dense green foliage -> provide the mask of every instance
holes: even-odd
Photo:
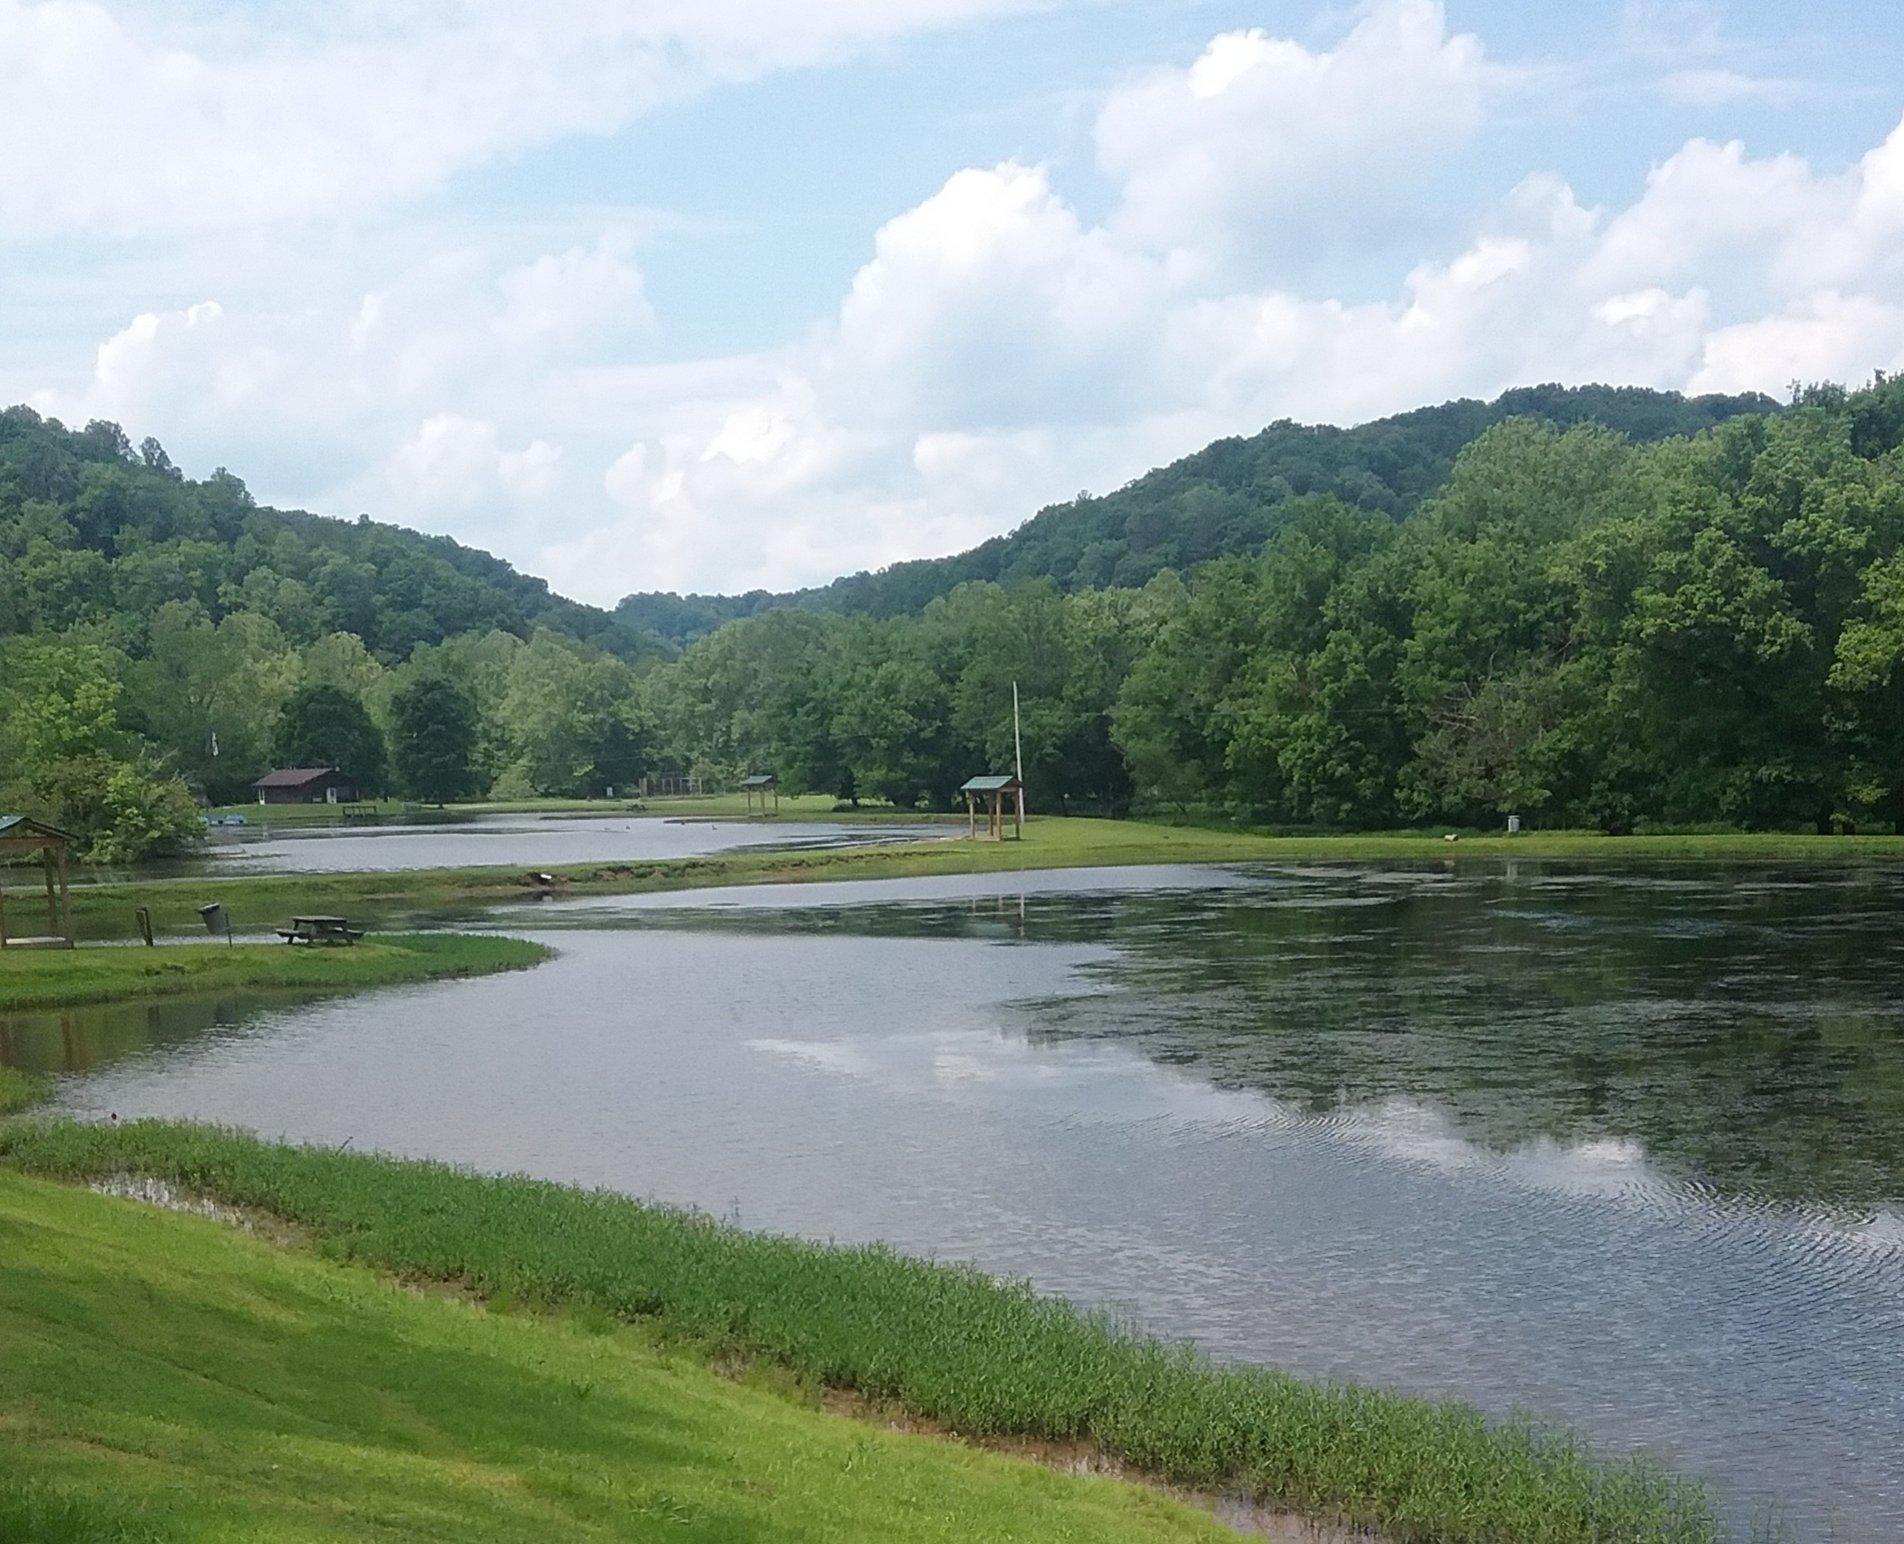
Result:
[[[232,613],[267,619],[294,648],[334,633],[355,634],[375,656],[390,663],[455,634],[499,629],[524,639],[541,626],[633,659],[656,653],[654,644],[601,611],[554,597],[544,582],[458,543],[360,519],[349,522],[258,506],[238,478],[221,469],[203,482],[182,478],[155,440],[133,449],[118,426],[100,421],[71,432],[21,406],[0,411],[0,634],[99,628],[114,645],[139,655],[153,620],[167,603],[195,606],[215,623]]]
[[[289,697],[280,711],[273,747],[273,760],[287,768],[338,767],[365,793],[377,793],[386,785],[386,757],[384,737],[358,697],[342,686],[320,681],[301,687]]]
[[[1904,815],[1904,537],[1899,534],[1904,385],[1809,390],[1789,411],[1746,413],[1759,399],[1696,399],[1604,388],[1515,392],[1492,404],[1457,403],[1344,432],[1277,426],[1250,440],[1224,442],[1109,497],[1045,512],[969,569],[1001,575],[844,610],[781,605],[717,628],[675,660],[632,662],[517,611],[484,628],[472,595],[517,594],[455,544],[252,508],[232,478],[185,483],[151,444],[136,458],[108,425],[73,434],[18,412],[0,416],[0,582],[36,599],[0,621],[0,800],[73,826],[96,857],[135,857],[189,830],[188,793],[237,800],[275,759],[374,762],[374,739],[394,747],[393,790],[409,798],[600,796],[656,771],[693,771],[716,782],[771,768],[787,790],[946,808],[964,778],[1012,766],[1011,686],[1022,694],[1024,765],[1035,810],[1216,809],[1266,823],[1323,828],[1495,822],[1509,812],[1543,826],[1870,829]],[[367,552],[377,580],[362,616],[341,608],[341,572]],[[1116,560],[1083,558],[1121,529]]]
[[[0,809],[22,809],[75,831],[91,859],[117,862],[175,845],[195,834],[194,796],[221,803],[248,798],[251,782],[275,764],[340,764],[368,789],[383,789],[391,699],[422,675],[454,678],[477,705],[479,750],[467,791],[507,776],[517,792],[572,794],[626,778],[647,747],[635,698],[636,666],[666,650],[602,612],[553,597],[544,583],[445,538],[261,507],[223,470],[200,483],[182,477],[153,440],[134,451],[117,426],[97,422],[75,432],[16,407],[0,412]],[[436,777],[403,792],[432,797]]]
[[[27,812],[81,838],[83,855],[98,861],[119,861],[189,839],[199,827],[190,793],[147,742],[126,727],[123,694],[114,652],[84,639],[0,638],[0,812]]]
[[[1010,767],[1010,683],[1023,693],[1026,772],[1035,807],[1222,806],[1277,823],[1378,829],[1411,822],[1583,824],[1618,830],[1717,822],[1754,829],[1894,826],[1904,806],[1904,381],[1859,393],[1817,388],[1780,415],[1737,417],[1696,437],[1641,445],[1600,426],[1499,422],[1461,453],[1445,485],[1406,523],[1321,493],[1288,501],[1264,550],[1158,576],[1140,589],[1059,593],[1055,585],[964,585],[912,617],[881,620],[784,610],[727,625],[655,675],[652,695],[677,757],[711,769],[772,766],[790,788],[944,802],[967,775]]]
[[[469,795],[476,785],[477,713],[471,697],[451,680],[440,677],[420,677],[397,692],[390,700],[394,770],[401,783],[417,797],[440,804]]]
[[[284,1148],[204,1127],[147,1122],[112,1128],[67,1124],[0,1127],[0,1156],[33,1172],[83,1179],[140,1174],[293,1222],[335,1257],[486,1296],[653,1322],[717,1355],[747,1357],[944,1423],[963,1434],[1083,1441],[1154,1474],[1199,1486],[1232,1486],[1311,1514],[1374,1527],[1393,1542],[1713,1541],[1722,1535],[1705,1492],[1637,1460],[1601,1460],[1565,1435],[1486,1419],[1471,1408],[1351,1387],[1310,1384],[1265,1368],[1220,1368],[1189,1350],[1148,1340],[1101,1318],[975,1272],[906,1258],[881,1247],[847,1249],[743,1232],[695,1215],[523,1178],[484,1178],[449,1168],[325,1150]]]
[[[902,563],[784,596],[758,591],[734,597],[649,593],[627,597],[616,611],[622,621],[665,638],[687,642],[729,621],[784,607],[885,617],[914,613],[964,583],[982,581],[1013,585],[1049,579],[1061,590],[1141,586],[1168,568],[1181,572],[1216,557],[1252,553],[1285,524],[1298,499],[1326,493],[1356,507],[1402,520],[1444,483],[1459,452],[1492,425],[1517,417],[1535,417],[1561,428],[1595,422],[1642,443],[1692,434],[1741,414],[1774,411],[1773,401],[1758,395],[1695,397],[1636,388],[1542,386],[1509,391],[1491,403],[1464,399],[1344,429],[1280,421],[1247,438],[1224,439],[1103,497],[1086,496],[1042,510],[1018,529],[956,556]]]
[[[727,1378],[693,1355],[594,1313],[551,1316],[486,1311],[203,1218],[0,1172],[0,1409],[0,1539],[19,1544],[324,1544],[342,1540],[627,1544],[860,1544],[1215,1544],[1234,1535],[1185,1505],[1129,1484],[1061,1475],[1035,1465],[820,1412],[802,1389]]]

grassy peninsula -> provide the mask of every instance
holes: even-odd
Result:
[[[1565,1436],[1493,1421],[1462,1405],[1304,1382],[1263,1368],[1223,1368],[1007,1282],[873,1248],[839,1248],[737,1231],[705,1217],[523,1178],[487,1178],[435,1164],[268,1144],[234,1132],[152,1121],[113,1128],[19,1122],[0,1126],[0,1163],[42,1178],[88,1181],[139,1176],[265,1219],[297,1243],[286,1255],[204,1224],[0,1177],[0,1220],[22,1263],[0,1281],[0,1406],[21,1413],[0,1430],[19,1494],[27,1481],[57,1498],[111,1491],[245,1537],[302,1537],[373,1514],[487,1538],[620,1523],[634,1537],[740,1539],[767,1523],[774,1538],[1206,1539],[1223,1535],[1156,1498],[1012,1470],[970,1453],[924,1447],[709,1380],[712,1363],[816,1397],[828,1388],[970,1437],[1076,1442],[1174,1483],[1242,1491],[1308,1515],[1375,1527],[1396,1544],[1579,1544],[1610,1539],[1700,1544],[1723,1536],[1705,1492],[1642,1461],[1596,1458]],[[528,1320],[390,1292],[364,1268],[490,1305],[537,1310]],[[143,1347],[121,1367],[99,1345]]]
[[[514,938],[445,934],[400,934],[368,939],[350,948],[312,948],[270,944],[174,943],[158,948],[81,947],[72,950],[12,951],[0,956],[0,1011],[81,1005],[235,989],[349,990],[526,968],[549,957],[544,946]]]
[[[1709,861],[1830,863],[1904,858],[1904,837],[1753,833],[1612,837],[1588,832],[1532,832],[1514,836],[1468,834],[1451,843],[1439,831],[1290,836],[1201,825],[1040,815],[1028,823],[1023,840],[998,843],[962,840],[959,826],[942,826],[944,839],[798,852],[746,849],[690,858],[621,861],[568,866],[560,873],[557,894],[608,894],[742,884],[887,878],[1136,864],[1254,862],[1309,864],[1364,862],[1458,863],[1509,858],[1604,862]],[[505,903],[544,893],[519,867],[474,868],[153,880],[86,885],[74,889],[75,914],[82,938],[130,938],[137,906],[147,906],[161,931],[197,931],[196,906],[213,899],[223,901],[241,931],[269,926],[297,909],[386,918]]]

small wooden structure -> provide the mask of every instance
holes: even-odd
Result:
[[[356,804],[362,799],[362,791],[348,775],[334,767],[276,769],[252,784],[259,805],[280,804]]]
[[[978,839],[977,812],[981,800],[985,802],[988,816],[986,838],[990,840],[1003,840],[1006,798],[1011,795],[1013,802],[1014,839],[1022,839],[1024,818],[1023,784],[1017,777],[1009,775],[972,777],[959,788],[966,798],[971,838]]]
[[[7,919],[4,868],[0,867],[0,948],[71,948],[75,944],[68,876],[68,848],[74,839],[68,833],[23,815],[0,815],[0,866],[16,857],[38,857],[44,876],[47,928],[44,933],[10,933]]]
[[[769,813],[768,802],[770,794],[772,799],[772,813],[778,815],[778,780],[776,775],[771,773],[758,773],[743,778],[740,783],[746,802],[747,814],[753,814],[756,795],[759,800],[759,813],[764,816]]]
[[[291,918],[291,927],[277,929],[278,934],[286,943],[312,945],[352,945],[364,936],[363,930],[351,928],[346,918],[338,916],[300,916]]]

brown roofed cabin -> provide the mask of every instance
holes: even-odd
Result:
[[[259,804],[342,804],[358,802],[361,796],[358,786],[349,776],[335,767],[274,770],[256,781],[253,786]]]
[[[68,833],[22,815],[0,815],[0,948],[71,948],[75,944],[67,872],[67,850],[73,839]],[[10,933],[6,899],[6,865],[18,857],[37,857],[43,870],[47,926],[44,933]]]
[[[976,822],[977,807],[980,801],[986,802],[988,818],[986,837],[991,840],[1002,840],[1004,833],[1004,808],[1007,797],[1013,798],[1014,837],[1022,840],[1024,815],[1023,783],[1013,775],[973,777],[959,788],[967,799],[971,838],[976,839],[979,835]]]
[[[764,816],[769,813],[768,802],[770,794],[773,802],[772,813],[778,814],[778,780],[776,775],[769,773],[761,773],[742,778],[740,785],[744,793],[748,814],[753,813],[754,797],[759,796],[759,813]]]

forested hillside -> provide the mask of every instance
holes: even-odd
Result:
[[[1301,827],[1368,828],[1410,823],[1589,825],[1615,831],[1690,825],[1871,829],[1904,815],[1904,381],[1808,389],[1791,408],[1756,415],[1648,394],[1568,394],[1574,407],[1625,401],[1644,443],[1593,420],[1560,427],[1549,413],[1494,422],[1464,447],[1452,409],[1406,420],[1381,464],[1334,432],[1303,480],[1281,459],[1259,549],[1159,571],[1140,586],[1064,589],[1048,574],[1027,582],[970,581],[897,617],[782,607],[720,627],[675,658],[621,658],[575,632],[640,655],[643,642],[476,552],[401,532],[256,509],[233,477],[181,480],[152,443],[135,455],[109,425],[72,433],[17,412],[0,420],[0,803],[75,828],[95,858],[134,857],[194,833],[193,799],[230,800],[271,764],[338,764],[367,786],[425,799],[600,793],[658,769],[693,770],[716,782],[771,768],[788,790],[944,808],[966,776],[1011,765],[1011,686],[1019,685],[1032,809],[1182,808]],[[1249,440],[1154,475],[1196,501],[1264,449]],[[1208,535],[1164,523],[1142,552],[1201,552]],[[1691,436],[1659,438],[1682,412],[1724,421]]]
[[[332,632],[352,632],[377,656],[391,663],[457,633],[498,628],[523,636],[542,625],[633,660],[661,652],[655,642],[601,610],[553,596],[545,582],[453,540],[362,520],[351,522],[258,506],[238,478],[221,469],[202,482],[183,478],[154,439],[134,449],[119,426],[98,421],[74,432],[18,406],[0,412],[0,634],[103,626],[134,647],[160,605],[170,602],[197,603],[213,621],[236,611],[268,618],[298,645]]]
[[[632,595],[621,602],[616,614],[633,627],[682,643],[729,621],[783,606],[885,617],[914,613],[962,583],[978,580],[1010,584],[1048,578],[1062,590],[1141,586],[1166,568],[1182,571],[1215,557],[1256,551],[1286,519],[1294,501],[1310,494],[1329,494],[1355,507],[1402,520],[1445,482],[1460,450],[1495,422],[1533,416],[1561,428],[1594,422],[1642,443],[1695,433],[1741,414],[1776,412],[1778,404],[1760,395],[1684,397],[1676,393],[1602,386],[1567,388],[1552,385],[1512,390],[1490,403],[1464,399],[1344,429],[1279,422],[1250,437],[1220,440],[1113,493],[1046,508],[1012,532],[956,556],[909,562],[781,596],[760,590],[737,596]]]
[[[501,785],[522,792],[585,792],[625,776],[643,739],[633,665],[667,650],[599,609],[572,604],[485,552],[367,520],[347,522],[258,506],[238,478],[220,470],[202,482],[183,478],[152,439],[135,451],[117,425],[97,422],[75,432],[19,407],[0,412],[0,808],[29,810],[78,830],[96,857],[134,856],[197,830],[192,798],[239,799],[270,765],[321,756],[359,772],[368,787],[425,787],[386,751],[404,689],[423,676],[453,678],[476,720],[466,769],[451,781],[450,796]]]
[[[1267,547],[1125,589],[1062,591],[1049,578],[1030,585],[965,584],[912,616],[887,619],[784,610],[728,624],[652,677],[650,700],[672,754],[710,769],[772,766],[790,786],[915,802],[945,802],[963,777],[1011,765],[1011,682],[1023,692],[1026,771],[1034,808],[1202,807],[1293,825],[1376,828],[1421,821],[1493,824],[1509,812],[1544,825],[1591,825],[1614,831],[1709,822],[1756,828],[1893,826],[1904,811],[1904,381],[1859,393],[1817,387],[1779,414],[1737,416],[1698,436],[1642,445],[1593,422],[1566,429],[1526,418],[1495,424],[1458,455],[1446,484],[1405,523],[1323,491],[1288,501]]]

